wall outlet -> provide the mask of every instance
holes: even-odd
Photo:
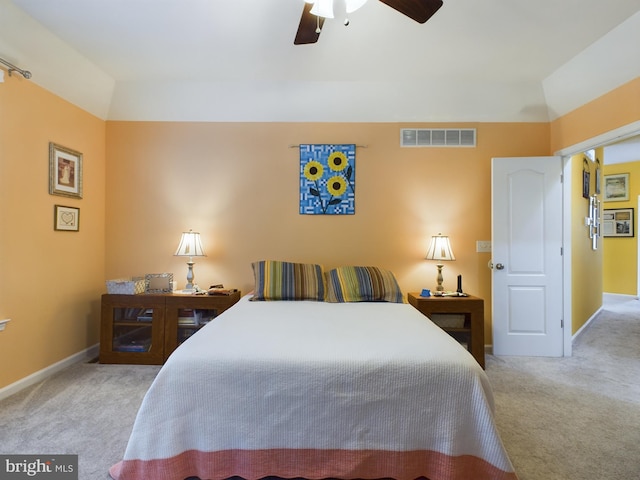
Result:
[[[476,244],[476,252],[479,253],[485,253],[489,252],[489,254],[492,250],[492,242],[490,241],[477,241]]]

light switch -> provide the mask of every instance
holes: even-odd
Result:
[[[492,242],[490,241],[477,241],[476,244],[476,252],[479,253],[490,253],[492,250]]]

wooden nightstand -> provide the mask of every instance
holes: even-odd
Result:
[[[241,293],[237,291],[227,295],[141,294],[136,295],[106,294],[102,296],[101,315],[100,350],[99,363],[163,364],[172,352],[184,341],[218,315],[239,301]]]
[[[419,293],[408,293],[408,302],[426,316],[431,318],[433,314],[442,314],[451,316],[456,315],[463,317],[461,324],[453,326],[447,325],[438,325],[444,330],[459,341],[467,344],[467,348],[483,369],[485,368],[484,347],[484,300],[475,296],[457,297],[421,297]]]
[[[166,295],[164,338],[164,347],[165,361],[172,352],[182,343],[207,323],[239,301],[241,295],[239,291],[226,295]]]

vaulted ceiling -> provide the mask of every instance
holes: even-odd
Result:
[[[33,81],[105,119],[142,120],[248,121],[356,121],[415,122],[438,121],[549,121],[640,75],[640,0],[444,0],[444,5],[425,25],[414,22],[377,0],[371,0],[350,16],[350,26],[344,27],[341,19],[327,20],[317,44],[293,45],[304,0],[0,0],[0,56],[33,73]]]

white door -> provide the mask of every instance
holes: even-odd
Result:
[[[562,184],[561,180],[562,162],[560,157],[535,157],[531,158],[493,158],[492,163],[492,301],[493,349],[495,355],[550,356],[563,356],[563,264],[562,257],[563,219]]]

